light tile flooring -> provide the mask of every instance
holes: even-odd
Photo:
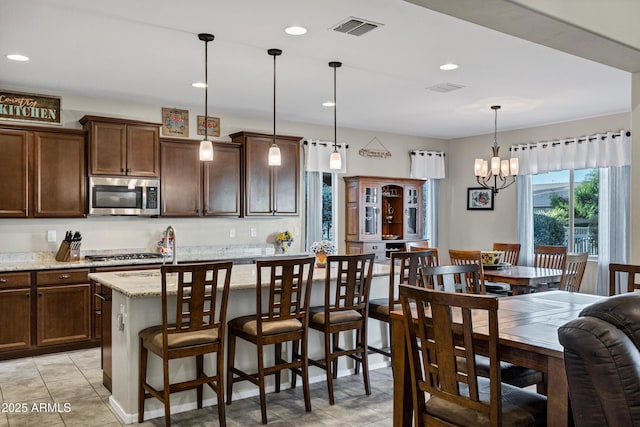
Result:
[[[119,427],[121,423],[108,404],[109,392],[102,385],[102,372],[100,368],[100,349],[90,349],[0,362],[0,427],[44,426],[92,426]],[[305,413],[301,385],[294,390],[288,389],[267,395],[268,426],[390,426],[392,422],[392,380],[390,367],[370,371],[372,391],[370,396],[365,395],[361,375],[353,375],[339,378],[334,384],[336,405],[329,406],[325,380],[311,384],[312,412]],[[261,426],[258,396],[236,401],[226,407],[228,426]],[[217,409],[213,406],[172,416],[172,425],[180,427],[207,426],[218,426]],[[164,418],[157,418],[141,424],[145,426],[164,426]]]

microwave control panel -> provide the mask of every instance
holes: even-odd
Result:
[[[156,187],[148,187],[146,188],[147,194],[147,209],[157,209],[158,207],[158,188]]]

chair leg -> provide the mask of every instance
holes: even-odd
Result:
[[[139,361],[138,384],[138,423],[142,423],[144,419],[144,412],[145,394],[144,383],[146,382],[147,360],[148,354],[147,350],[143,345],[143,341],[141,338],[139,341]]]
[[[301,357],[299,351],[299,341],[297,340],[293,340],[295,341],[291,341],[292,350],[291,355],[292,361],[296,359],[300,359]],[[291,387],[292,389],[296,387],[297,379],[297,375],[293,373],[292,372],[291,379]]]
[[[261,411],[261,418],[262,424],[267,424],[266,400],[265,385],[264,362],[264,356],[263,349],[262,345],[258,343],[256,346],[257,347],[258,369],[258,376],[259,388]]]
[[[227,390],[226,403],[230,405],[232,402],[233,380],[233,375],[235,351],[236,337],[232,332],[229,332],[228,338],[227,361],[227,385],[226,383]],[[223,375],[223,371],[219,371],[218,375],[221,376]]]
[[[203,376],[203,360],[204,356],[199,354],[196,358],[196,379]],[[202,408],[203,392],[203,385],[201,384],[197,386],[197,408],[200,409]]]
[[[170,393],[169,367],[169,360],[165,357],[163,357],[163,366],[164,388],[163,392],[164,396],[163,404],[164,402],[165,422],[165,426],[170,427],[171,423],[170,414],[171,414]]]
[[[277,342],[274,346],[274,362],[276,366],[282,363],[282,344]],[[279,394],[281,387],[281,371],[277,370],[275,374],[275,392]]]
[[[226,427],[226,416],[225,412],[224,391],[224,353],[221,345],[220,351],[217,352],[216,357],[216,364],[217,362],[216,373],[217,380],[216,389],[218,410],[219,424],[222,427]]]
[[[332,334],[325,330],[324,336],[325,340],[325,365],[326,371],[327,385],[329,400],[330,405],[334,405],[335,401],[334,399],[333,386],[333,376],[332,349],[332,345],[331,340]]]
[[[356,331],[356,341],[357,348],[361,348],[360,358],[362,363],[362,369],[363,379],[365,390],[366,395],[371,395],[368,362],[367,339],[367,332],[366,326]]]
[[[306,412],[311,412],[311,402],[310,395],[309,378],[308,365],[309,367],[308,356],[308,332],[305,328],[304,336],[301,343],[302,347],[301,355],[302,357],[302,373],[303,391],[305,403],[305,408]]]
[[[332,341],[333,341],[332,349],[332,353],[335,353],[339,351],[339,333],[335,333],[334,332]],[[338,365],[338,358],[336,358],[338,357],[332,358],[332,371],[333,379],[337,379]]]

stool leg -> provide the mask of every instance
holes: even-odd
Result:
[[[261,412],[262,424],[267,424],[266,400],[265,385],[264,362],[263,346],[259,342],[256,347],[257,347],[258,367],[258,377],[260,398]]]
[[[334,405],[333,380],[333,365],[331,355],[332,357],[332,345],[331,341],[332,334],[326,329],[324,334],[325,342],[325,363],[328,393],[329,397],[329,401],[330,405]]]
[[[274,346],[274,359],[275,367],[283,362],[282,357],[282,344],[277,342]],[[279,394],[281,387],[281,371],[277,370],[275,374],[275,392]]]
[[[144,347],[142,338],[139,341],[139,361],[138,384],[138,423],[142,423],[144,419],[144,413],[145,393],[144,384],[146,381],[147,359],[148,355],[147,349]]]
[[[371,395],[368,362],[367,339],[366,319],[364,326],[360,329],[356,331],[357,346],[362,349],[360,354],[360,358],[362,363],[362,369],[363,379],[365,390],[366,395]]]
[[[164,388],[163,392],[164,396],[163,404],[164,402],[165,422],[165,426],[170,427],[171,423],[170,414],[171,414],[170,395],[169,367],[169,361],[167,357],[163,357],[163,366]]]
[[[301,341],[302,349],[301,353],[302,359],[302,370],[303,391],[305,403],[305,408],[306,412],[310,412],[311,410],[310,387],[309,386],[308,358],[308,331],[305,324],[305,329],[303,337]]]
[[[196,378],[199,378],[203,376],[203,355],[197,355],[196,358]],[[200,409],[202,408],[203,392],[203,385],[199,384],[197,387],[197,408]]]
[[[227,360],[227,392],[226,403],[231,405],[232,401],[233,381],[233,375],[235,351],[236,337],[234,333],[230,331],[228,339]],[[218,375],[221,376],[223,371],[219,371]]]
[[[293,340],[295,341],[291,341],[292,351],[291,353],[292,361],[297,359],[301,359],[301,357],[299,351],[299,341],[297,340]],[[297,380],[297,376],[296,374],[292,372],[291,377],[291,388],[295,388],[296,386]]]
[[[337,353],[339,350],[339,333],[334,333],[333,336],[333,344],[332,353]],[[333,365],[332,367],[332,371],[333,379],[337,379],[338,363],[338,357],[334,357],[332,360]]]
[[[225,406],[224,397],[224,353],[222,344],[220,348],[216,355],[216,361],[217,365],[216,369],[216,374],[217,388],[216,388],[218,411],[219,423],[221,427],[226,427],[226,421]]]

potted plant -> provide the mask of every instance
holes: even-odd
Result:
[[[283,253],[287,253],[290,248],[291,244],[293,241],[293,236],[291,232],[287,230],[279,233],[276,236],[276,243],[278,247],[278,252]]]
[[[327,259],[327,255],[332,255],[336,253],[336,249],[334,243],[328,240],[320,240],[322,241],[314,242],[311,246],[311,251],[315,253],[316,259],[316,266],[322,268],[326,267]]]

